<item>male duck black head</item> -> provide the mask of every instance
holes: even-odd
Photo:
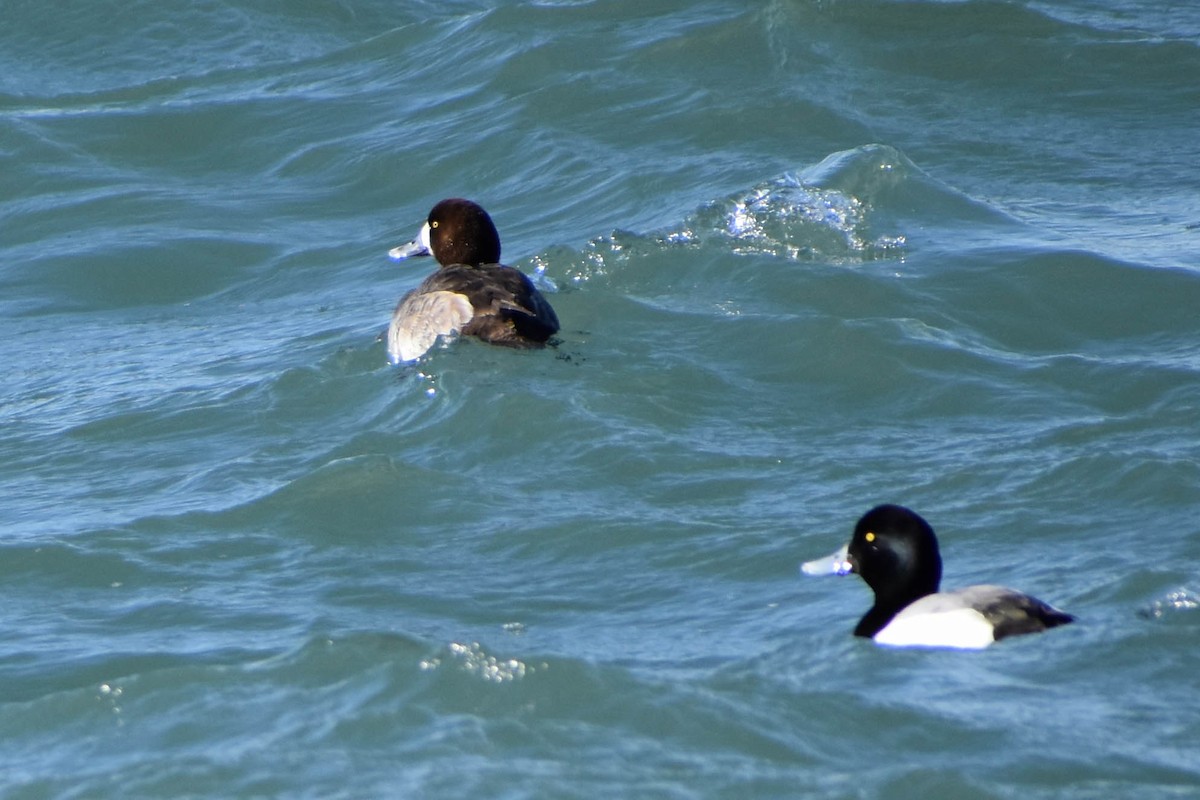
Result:
[[[436,203],[415,240],[388,252],[393,259],[432,255],[441,267],[401,299],[393,314],[387,337],[389,358],[395,363],[415,360],[424,354],[440,337],[458,334],[474,336],[493,344],[518,348],[541,348],[560,327],[554,310],[525,274],[516,269],[500,264],[500,239],[492,219],[482,207],[468,200],[453,198]]]
[[[931,526],[915,512],[897,505],[881,505],[867,512],[858,522],[849,544],[829,557],[804,563],[801,570],[810,575],[858,573],[875,593],[875,604],[857,625],[854,633],[885,645],[969,648],[982,648],[1004,637],[1038,632],[1074,621],[1074,617],[1022,592],[992,585],[980,585],[939,593],[942,565],[937,540]]]

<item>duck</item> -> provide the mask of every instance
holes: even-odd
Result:
[[[858,520],[850,542],[832,555],[804,563],[801,568],[806,575],[844,575],[857,572],[874,592],[876,602],[855,627],[854,635],[872,639],[878,644],[899,647],[929,647],[981,649],[1010,636],[1036,633],[1073,622],[1075,617],[1023,592],[995,585],[977,585],[951,591],[938,591],[943,570],[937,537],[928,522],[915,512],[901,505],[885,504],[874,507]]]
[[[418,360],[442,337],[472,336],[494,345],[527,349],[543,347],[559,329],[559,321],[551,305],[522,271],[500,263],[501,250],[500,237],[491,216],[477,203],[460,198],[447,198],[435,204],[414,241],[391,249],[388,255],[395,260],[432,255],[440,267],[401,299],[393,314],[386,337],[389,360],[394,364]]]

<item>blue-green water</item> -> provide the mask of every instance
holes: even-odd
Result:
[[[992,798],[1195,797],[1200,791],[1200,670],[1200,8],[1191,2],[503,2],[136,2],[120,5],[0,1],[0,488],[0,620],[0,781],[3,797]],[[886,650],[849,636],[870,595],[859,580],[802,580],[796,565],[842,544],[859,514],[878,501],[908,503],[941,532],[948,585],[995,581],[1023,588],[1079,616],[1079,624],[974,653]],[[390,368],[379,336],[397,299],[432,267],[387,261],[442,196],[471,196],[494,214],[509,262],[538,275],[564,326],[555,349],[521,353],[458,341],[409,368]]]

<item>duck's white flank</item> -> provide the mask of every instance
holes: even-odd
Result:
[[[389,328],[387,340],[389,357],[395,363],[415,360],[429,350],[440,336],[448,336],[458,333],[472,318],[475,310],[464,295],[447,291],[435,291],[423,293],[414,293],[404,298],[394,314]]]

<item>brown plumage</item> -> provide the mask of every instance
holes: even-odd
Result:
[[[394,259],[433,254],[441,267],[399,301],[388,331],[388,353],[393,362],[412,361],[424,354],[440,337],[457,334],[474,336],[492,344],[520,348],[541,348],[560,327],[553,308],[523,272],[500,263],[500,238],[490,217],[482,207],[468,200],[453,198],[435,204],[417,239],[389,252]]]

